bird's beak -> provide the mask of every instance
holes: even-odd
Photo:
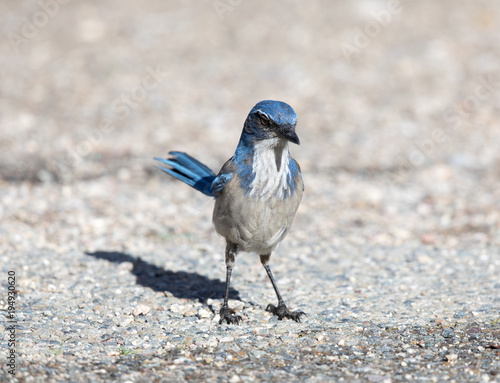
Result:
[[[289,141],[295,144],[300,145],[300,141],[296,133],[295,132],[294,127],[288,127],[283,129],[281,129],[279,134],[284,138]]]

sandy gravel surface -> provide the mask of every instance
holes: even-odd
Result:
[[[223,382],[281,381],[428,382],[500,382],[500,26],[500,9],[494,1],[270,1],[132,2],[47,0],[38,2],[1,2],[0,7],[0,230],[1,308],[6,320],[0,323],[0,380],[25,381],[200,381]],[[247,112],[263,98],[287,101],[299,115],[298,133],[302,145],[290,148],[301,165],[307,189],[292,230],[270,262],[288,305],[309,314],[303,323],[281,322],[263,310],[276,297],[256,254],[242,254],[237,261],[232,283],[231,304],[245,320],[240,326],[219,325],[217,319],[224,287],[223,241],[210,224],[213,201],[154,169],[153,156],[166,156],[169,150],[185,150],[216,170],[233,154]],[[12,378],[7,367],[10,313],[16,321],[16,375]],[[15,312],[8,308],[8,271],[16,275]]]

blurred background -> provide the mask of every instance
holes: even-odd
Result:
[[[109,0],[97,1],[42,0],[0,3],[1,24],[0,57],[0,249],[4,254],[43,248],[59,251],[122,248],[137,252],[152,252],[167,240],[176,243],[218,243],[210,222],[212,202],[154,168],[153,156],[166,156],[169,150],[187,151],[217,171],[234,151],[247,113],[259,100],[274,99],[288,102],[300,116],[297,131],[302,143],[290,149],[302,167],[307,190],[289,244],[316,253],[341,247],[368,244],[391,246],[408,243],[450,247],[499,245],[500,167],[499,103],[500,87],[500,9],[494,1],[324,1],[302,2],[295,0],[259,1],[233,0],[121,2]]]

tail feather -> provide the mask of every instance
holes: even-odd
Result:
[[[194,158],[183,152],[173,151],[172,151],[168,153],[173,156],[176,156],[176,161],[181,165],[187,168],[192,169],[199,169],[203,170],[207,174],[215,176],[214,172],[208,167],[199,161]]]
[[[184,182],[190,186],[208,196],[214,196],[212,185],[213,180],[216,178],[216,174],[208,167],[184,152],[173,151],[173,152],[168,153],[174,157],[167,159],[156,158],[154,159],[166,165],[170,166],[169,168],[158,166],[157,167],[168,174]]]

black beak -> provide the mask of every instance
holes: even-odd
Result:
[[[288,127],[284,127],[279,131],[280,136],[291,142],[295,144],[300,145],[300,141],[299,138],[295,132],[294,128],[295,127],[292,126]]]

